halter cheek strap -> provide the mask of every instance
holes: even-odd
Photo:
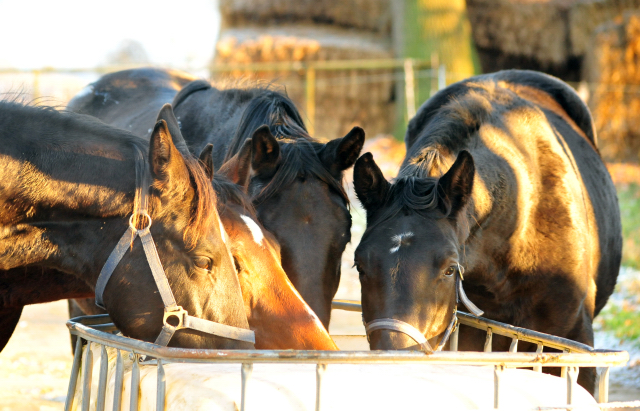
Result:
[[[125,254],[138,236],[141,240],[145,254],[155,282],[163,302],[164,306],[163,327],[155,343],[166,347],[177,330],[188,328],[209,334],[226,338],[255,344],[255,335],[253,331],[190,316],[187,311],[177,304],[159,257],[156,247],[150,232],[152,221],[147,211],[148,202],[146,190],[142,189],[143,183],[138,183],[136,190],[140,197],[141,210],[136,215],[147,220],[147,226],[141,229],[136,228],[134,219],[135,213],[129,218],[129,226],[108,258],[99,275],[95,289],[95,300],[98,307],[105,309],[103,299],[104,291],[115,269]],[[176,326],[168,322],[171,317]],[[144,178],[137,177],[138,182]],[[222,229],[222,236],[226,235]]]
[[[476,316],[481,316],[485,313],[469,300],[465,293],[462,285],[463,275],[463,269],[459,264],[455,276],[455,280],[456,306],[453,311],[452,319],[435,349],[433,349],[427,339],[420,331],[410,324],[400,320],[388,318],[377,319],[365,324],[365,327],[368,339],[373,331],[384,329],[404,333],[419,344],[423,352],[430,354],[436,351],[441,351],[453,332],[457,326],[457,305],[460,299],[470,312]]]

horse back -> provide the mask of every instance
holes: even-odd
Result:
[[[181,88],[196,78],[188,74],[175,70],[148,68],[140,68],[115,72],[103,76],[97,81],[89,85],[69,102],[67,109],[79,113],[90,115],[116,127],[127,130],[141,137],[148,136],[156,121],[158,113],[164,104],[170,103]]]

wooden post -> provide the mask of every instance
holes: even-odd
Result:
[[[405,59],[404,64],[405,88],[405,97],[407,109],[407,116],[409,120],[415,116],[416,112],[415,87],[415,77],[413,59]]]
[[[307,116],[309,120],[309,123],[307,127],[309,135],[313,137],[315,136],[315,102],[316,80],[316,72],[314,67],[308,67],[306,71],[306,106]]]

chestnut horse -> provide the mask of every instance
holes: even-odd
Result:
[[[250,328],[256,332],[256,349],[303,349],[336,350],[335,344],[324,327],[290,282],[283,269],[280,258],[280,247],[274,236],[263,227],[257,218],[252,204],[243,187],[237,184],[241,180],[245,180],[250,171],[251,144],[247,143],[242,150],[217,172],[213,172],[213,151],[211,145],[201,152],[202,163],[212,179],[213,186],[218,196],[218,209],[222,223],[230,238],[230,247],[237,269]],[[94,116],[113,125],[134,131],[142,136],[146,136],[149,125],[153,123],[153,112],[173,97],[171,93],[177,93],[181,78],[189,78],[176,72],[152,69],[136,69],[106,75],[75,97],[69,104],[69,109]],[[74,316],[102,312],[89,300],[85,301],[70,301],[70,314]],[[162,117],[174,127],[176,133],[180,133],[178,122],[168,116]],[[109,96],[103,105],[105,95]]]
[[[384,318],[403,322],[436,343],[450,323],[456,302],[455,283],[463,278],[466,294],[490,319],[570,339],[593,346],[592,322],[613,291],[619,270],[622,244],[620,217],[615,188],[596,147],[594,126],[588,109],[573,90],[558,79],[536,72],[511,70],[474,77],[445,88],[424,104],[410,123],[406,135],[407,155],[393,184],[386,181],[369,152],[358,159],[353,172],[356,192],[367,212],[367,228],[355,255],[361,281],[363,315],[365,323]],[[370,333],[371,349],[400,349],[417,346],[409,335],[392,328],[379,327]],[[483,351],[484,331],[462,327],[459,336],[459,349]],[[595,377],[594,369],[582,368],[578,382],[593,392]],[[507,351],[510,343],[507,338],[493,338],[493,349]],[[520,343],[519,350],[535,351],[535,345]]]
[[[0,171],[0,222],[2,234],[0,241],[0,271],[2,278],[0,297],[0,316],[0,342],[3,348],[15,328],[23,305],[91,294],[102,268],[114,250],[122,245],[123,255],[112,267],[112,274],[101,294],[103,302],[113,321],[125,336],[154,342],[163,329],[166,288],[162,299],[153,276],[163,272],[177,304],[196,317],[247,330],[248,324],[242,305],[241,293],[234,265],[223,237],[219,217],[214,206],[216,198],[204,172],[193,156],[179,150],[185,143],[171,134],[165,121],[159,121],[153,126],[150,141],[143,140],[127,132],[104,124],[88,116],[0,101],[0,153],[2,164]],[[182,328],[169,340],[172,346],[195,348],[252,348],[253,344]],[[147,256],[149,234],[153,237],[159,260]],[[122,234],[135,231],[147,241],[144,252],[140,241]]]

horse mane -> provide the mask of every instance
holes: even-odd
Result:
[[[249,197],[238,184],[233,183],[224,176],[218,173],[216,173],[211,183],[218,199],[218,211],[220,212],[223,207],[225,207],[228,202],[234,203],[242,207],[244,211],[248,213],[250,217],[257,219],[255,209]]]
[[[108,136],[109,140],[120,144],[122,149],[127,147],[133,150],[132,158],[135,164],[136,182],[142,187],[136,187],[133,204],[134,223],[138,223],[139,212],[146,206],[143,202],[142,190],[150,188],[149,142],[127,131],[110,126],[93,117],[68,111],[58,110],[54,107],[40,105],[36,106],[21,104],[15,101],[0,100],[0,114],[5,110],[16,112],[15,116],[9,113],[14,118],[19,114],[30,116],[38,115],[41,122],[51,124],[54,128],[56,124],[70,126],[76,129],[77,133],[70,132],[65,134],[65,143],[71,142],[76,138],[80,141],[84,141],[91,136]],[[204,171],[196,158],[192,154],[183,154],[183,158],[195,191],[194,202],[192,206],[190,221],[184,233],[184,241],[188,247],[193,247],[199,239],[211,226],[216,203],[216,196],[211,184]],[[53,136],[53,131],[48,134]],[[81,137],[72,137],[76,135]]]
[[[318,150],[324,146],[312,138],[308,133],[301,116],[292,100],[284,94],[274,89],[273,85],[265,84],[261,86],[247,89],[230,89],[225,92],[238,92],[251,93],[253,96],[244,111],[228,150],[225,162],[238,152],[247,138],[251,138],[255,130],[264,124],[268,125],[272,133],[280,143],[281,157],[281,162],[275,174],[268,184],[261,189],[253,198],[254,204],[258,204],[275,194],[283,187],[287,186],[297,178],[315,177],[326,184],[349,204],[348,197],[340,181],[336,180],[321,162],[318,156]]]

